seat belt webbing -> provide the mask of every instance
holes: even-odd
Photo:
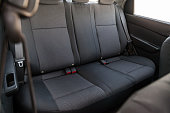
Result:
[[[125,16],[123,10],[119,8],[121,7],[117,6],[116,7],[117,11],[119,15],[123,28],[128,42],[127,49],[129,55],[137,55],[137,53],[132,43],[132,41],[129,34],[126,21],[125,18]]]
[[[117,9],[120,17],[121,22],[123,26],[124,31],[126,35],[128,42],[129,42],[133,41],[131,39],[128,31],[126,22],[123,10],[120,9],[120,7],[116,6]]]
[[[19,44],[15,44],[15,58],[16,66],[16,70],[18,77],[17,75],[18,79],[19,84],[20,83],[24,83],[25,80],[24,79],[26,70],[25,72],[25,60],[24,56],[22,43],[17,43]]]

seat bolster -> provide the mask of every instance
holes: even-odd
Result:
[[[49,111],[53,112],[51,111],[58,111],[58,108],[54,100],[54,99],[43,82],[40,77],[36,77],[36,81],[35,79],[34,82],[33,81],[35,91],[36,103],[38,112],[44,113],[46,112],[48,113]],[[28,113],[32,113],[32,108],[30,98],[29,85],[27,84],[23,85],[22,85],[19,90],[17,95],[16,96],[15,101],[16,99],[17,106],[15,107],[19,106],[18,110],[22,111],[20,112]]]

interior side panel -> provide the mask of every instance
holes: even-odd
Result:
[[[141,55],[147,57],[153,60],[157,65],[158,67],[159,61],[158,63],[159,59],[160,49],[162,44],[167,37],[169,36],[170,32],[170,23],[169,25],[164,23],[158,22],[154,20],[152,20],[145,18],[133,15],[127,14],[126,16],[128,24],[129,31],[132,39],[134,42],[134,44],[140,56]]]
[[[166,38],[170,35],[170,23],[166,22],[164,22],[141,16],[135,15],[133,14],[134,10],[134,0],[128,0],[125,6],[126,17],[128,25],[129,32],[134,44],[137,51],[139,55],[147,57],[153,60],[158,68],[159,64],[160,49],[162,45],[162,44]]]

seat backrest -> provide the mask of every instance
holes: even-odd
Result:
[[[88,3],[87,4],[88,0],[73,0],[73,2],[68,5],[64,5],[63,1],[53,0],[41,0],[39,8],[37,13],[32,17],[28,19],[22,19],[22,29],[27,38],[27,43],[30,55],[31,63],[33,74],[37,74],[44,73],[61,69],[72,66],[76,64],[83,64],[99,60],[102,58],[107,58],[115,56],[120,54],[126,47],[127,41],[119,15],[114,4],[109,2],[105,3],[105,0],[103,0],[98,3]]]
[[[37,13],[32,17],[28,19],[22,19],[22,29],[27,39],[27,45],[29,50],[31,66],[32,67],[33,75],[36,74],[44,73],[61,69],[74,65],[74,56],[72,52],[72,49],[69,36],[66,22],[65,11],[64,3],[62,1],[54,0],[41,0],[39,8]]]
[[[108,0],[100,0],[99,3],[94,5],[94,12],[96,27],[97,34],[100,46],[101,56],[103,58],[107,58],[112,57],[118,55],[123,52],[127,44],[127,39],[124,31],[123,28],[120,18],[117,8],[118,7],[114,4],[114,0],[110,0],[108,3]]]
[[[113,2],[108,2],[105,0],[99,1],[99,5],[98,3],[85,3],[89,1],[85,0],[83,1],[85,2],[78,3],[76,3],[81,1],[77,0],[73,0],[73,3],[71,4],[71,8],[74,27],[76,40],[77,45],[80,56],[80,60],[81,64],[88,63],[90,62],[99,60],[101,58],[107,58],[112,57],[118,55],[123,52],[127,44],[127,39],[121,22],[120,15],[119,15],[117,10],[117,6],[113,4],[114,0],[111,1]]]
[[[168,37],[164,42],[162,45],[161,49],[160,58],[160,66],[159,73],[159,77],[161,77],[169,73],[170,73],[170,37]]]
[[[80,59],[80,63],[82,64],[87,63],[98,60],[100,57],[100,51],[98,42],[96,32],[95,26],[94,15],[93,10],[90,4],[89,4],[85,2],[89,2],[86,0],[73,0],[73,3],[71,3],[71,8],[73,21],[75,33],[76,41],[79,53]]]

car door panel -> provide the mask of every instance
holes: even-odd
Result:
[[[159,64],[160,49],[164,41],[170,34],[170,23],[157,20],[146,17],[141,16],[133,14],[134,10],[134,8],[130,8],[130,7],[134,7],[134,0],[128,0],[125,6],[125,10],[127,22],[129,32],[132,39],[135,47],[139,55],[147,57],[153,60],[158,68]]]

